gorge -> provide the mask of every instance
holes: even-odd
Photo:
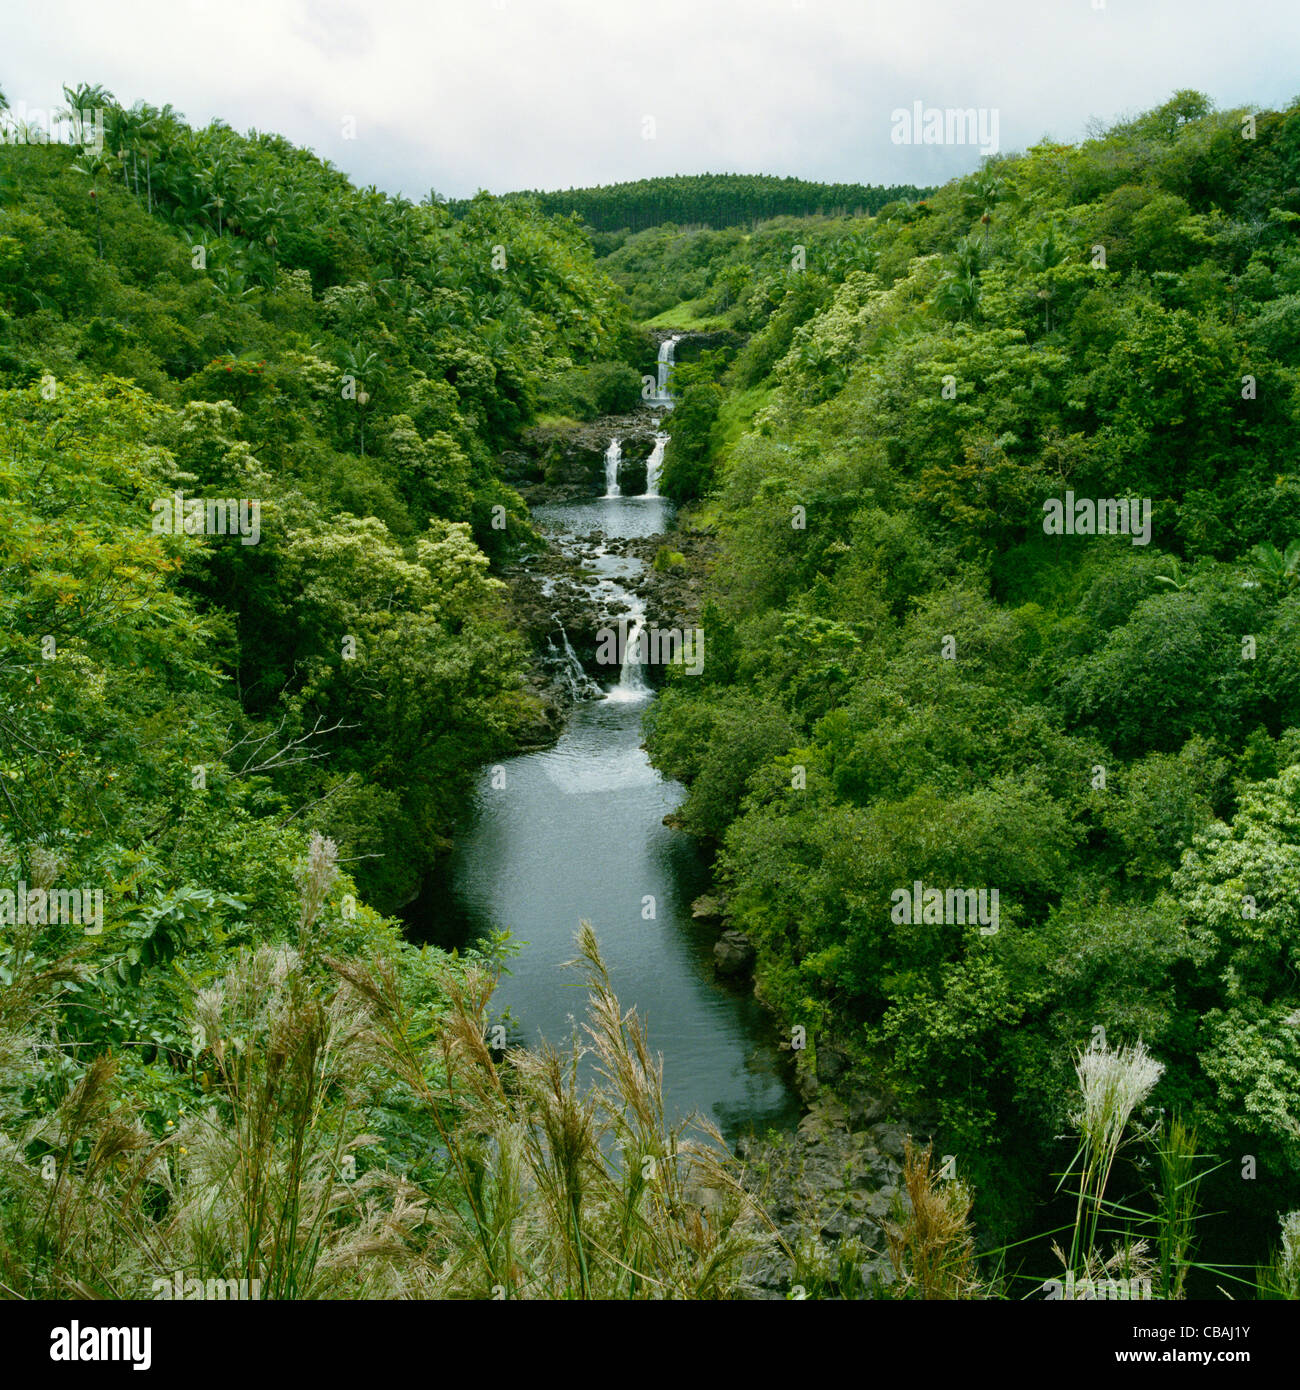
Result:
[[[603,453],[605,494],[534,504],[531,519],[561,556],[582,576],[587,632],[608,622],[627,638],[618,644],[619,664],[585,667],[562,623],[545,637],[548,671],[569,697],[568,721],[555,744],[484,768],[447,867],[448,896],[426,895],[427,934],[441,946],[465,944],[493,928],[508,927],[522,947],[494,995],[494,1005],[509,1022],[511,1043],[561,1042],[573,1031],[575,1006],[562,965],[573,955],[573,933],[584,918],[595,927],[621,1001],[648,1021],[651,1047],[663,1055],[666,1096],[676,1118],[698,1110],[733,1140],[747,1130],[788,1127],[798,1118],[789,1054],[779,1051],[770,1017],[746,988],[718,979],[713,960],[717,929],[692,916],[692,903],[708,886],[708,868],[688,836],[665,825],[683,790],[654,771],[641,745],[641,718],[655,695],[649,665],[659,645],[638,640],[647,625],[646,561],[626,550],[629,542],[644,551],[659,541],[672,523],[674,507],[657,493],[666,439],[655,412],[646,409],[642,425],[652,436],[643,494],[624,495],[619,485],[620,441],[612,432]],[[659,347],[659,405],[664,405],[675,337]],[[554,579],[541,577],[542,603],[554,596]],[[622,424],[597,421],[592,428],[614,430]]]

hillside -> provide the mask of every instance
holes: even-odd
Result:
[[[816,183],[792,177],[708,173],[646,179],[612,185],[551,191],[530,190],[503,195],[505,201],[529,201],[544,213],[567,217],[573,214],[596,232],[640,231],[667,223],[708,226],[715,229],[748,225],[775,217],[834,216],[874,214],[892,202],[918,200],[928,191],[910,186],[889,187],[851,183]],[[450,200],[446,205],[455,217],[464,215],[472,200]]]
[[[819,1073],[871,1076],[940,1111],[939,1143],[975,1187],[977,1219],[1011,1235],[1062,1170],[1078,1050],[1142,1043],[1164,1067],[1145,1119],[1178,1113],[1206,1153],[1258,1156],[1258,1177],[1244,1184],[1235,1157],[1212,1183],[1212,1198],[1261,1239],[1293,1202],[1300,1176],[1299,914],[1293,885],[1300,792],[1300,478],[1295,461],[1300,384],[1300,110],[1216,113],[1194,93],[1078,146],[1042,145],[939,189],[914,216],[861,226],[852,266],[812,252],[751,277],[723,318],[752,332],[742,350],[715,351],[678,373],[663,484],[716,540],[703,620],[714,654],[700,679],[676,678],[649,715],[652,759],[690,788],[680,819],[714,850],[729,923],[757,947],[759,990],[816,1042]],[[998,891],[1000,919],[949,918],[913,907],[913,889]]]

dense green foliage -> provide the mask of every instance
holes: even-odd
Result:
[[[531,200],[544,213],[566,216],[574,213],[589,227],[598,232],[637,231],[667,223],[704,224],[714,228],[744,225],[781,216],[838,215],[876,213],[888,203],[919,198],[925,191],[912,186],[886,187],[878,185],[816,183],[796,178],[759,175],[719,175],[707,174],[654,178],[609,185],[549,192],[529,191],[505,195],[505,201]],[[446,204],[455,216],[464,215],[472,205],[470,200],[452,200]]]
[[[858,231],[858,266],[786,265],[755,277],[732,314],[762,319],[704,407],[688,379],[664,470],[677,495],[707,493],[700,515],[720,537],[704,618],[710,655],[700,679],[676,678],[650,713],[652,758],[689,788],[681,819],[717,846],[730,920],[757,944],[762,992],[819,1047],[848,1052],[909,1096],[939,1106],[943,1147],[975,1181],[982,1218],[1028,1218],[1027,1197],[1062,1167],[1073,1051],[1098,1037],[1145,1044],[1166,1068],[1151,1104],[1181,1112],[1228,1165],[1214,1198],[1269,1224],[1300,1191],[1300,876],[1300,478],[1295,459],[1300,387],[1300,106],[1245,119],[1186,94],[1078,148],[1045,144],[945,187],[903,219],[875,219]],[[1075,497],[1151,499],[1152,536],[1046,534],[1044,501]],[[999,889],[999,928],[898,919],[894,892],[926,887]],[[1255,1156],[1258,1178],[1242,1181],[1243,1154]]]
[[[483,198],[462,218],[352,187],[339,172],[279,137],[188,126],[169,108],[120,108],[99,88],[67,93],[71,107],[105,109],[104,151],[15,140],[0,146],[0,1031],[5,1287],[65,1293],[81,1222],[107,1240],[186,1210],[176,1152],[158,1153],[119,1191],[109,1159],[179,1135],[185,1115],[217,1115],[208,1150],[280,1170],[277,1220],[307,1221],[305,1192],[329,1170],[368,1133],[358,1166],[428,1178],[437,1168],[437,1114],[381,1072],[355,1092],[332,1070],[339,983],[328,962],[387,956],[420,1031],[445,1008],[463,963],[409,946],[383,916],[411,896],[447,839],[475,765],[536,735],[537,705],[491,564],[534,538],[521,499],[497,477],[495,459],[550,395],[579,379],[603,410],[640,381],[619,356],[629,343],[626,310],[577,227]],[[256,1037],[244,1070],[194,1028],[205,990],[243,990],[254,1016],[224,1020],[238,1051]],[[286,1296],[305,1287],[298,1238],[277,1227],[271,1274],[254,1231],[240,1260]],[[233,498],[246,528],[170,525],[160,502]],[[308,830],[331,835],[346,873],[328,872],[310,905],[301,886]],[[80,901],[85,909],[22,921],[24,893]],[[292,1017],[292,1060],[275,1073],[277,1031]],[[221,1190],[247,1216],[268,1194]],[[185,1263],[233,1258],[220,1242]],[[198,1214],[208,1178],[191,1173]]]
[[[803,246],[803,259],[813,274],[838,279],[851,268],[863,267],[862,239],[870,220],[864,217],[806,218],[781,217],[762,223],[749,232],[740,228],[686,229],[675,225],[659,226],[633,235],[617,234],[592,238],[602,267],[626,294],[629,308],[638,319],[650,320],[684,301],[701,317],[724,316],[727,323],[740,332],[752,332],[763,326],[783,292],[782,278]],[[924,216],[924,205],[897,204],[898,217]]]
[[[538,712],[494,567],[537,540],[495,461],[540,416],[591,418],[635,407],[653,318],[708,319],[725,332],[681,352],[662,486],[717,534],[702,677],[673,677],[648,720],[651,756],[688,787],[681,823],[716,848],[729,917],[757,946],[760,989],[786,1022],[939,1112],[942,1152],[956,1154],[985,1228],[1011,1228],[1068,1162],[1076,1059],[1158,1058],[1140,1098],[1186,1119],[1158,1152],[1166,1168],[1190,1171],[1195,1140],[1229,1161],[1213,1200],[1263,1219],[1300,1202],[1300,546],[1300,106],[1244,123],[1189,92],[1096,140],[1003,158],[934,194],[712,176],[442,207],[360,190],[304,149],[81,88],[69,104],[106,109],[105,151],[15,143],[0,152],[0,890],[104,894],[97,929],[0,913],[0,1280],[26,1294],[135,1294],[157,1269],[265,1278],[269,1294],[727,1296],[758,1239],[743,1194],[728,1188],[717,1223],[697,1221],[641,1033],[622,1018],[589,931],[582,938],[606,1091],[580,1095],[575,1060],[539,1052],[502,1069],[483,1043],[499,940],[459,958],[408,946],[390,920],[447,845],[471,770],[534,734]],[[1149,497],[1151,538],[1046,533],[1044,501]],[[914,884],[998,890],[998,927],[898,919],[890,904]],[[159,503],[176,495],[257,503],[257,537],[159,527]],[[968,1194],[911,1170],[969,1262]],[[1094,1146],[1076,1176],[1094,1231],[1106,1194]],[[609,1157],[618,1147],[663,1161],[663,1186]],[[897,1237],[919,1282],[917,1223]],[[686,554],[661,547],[655,569],[684,571]]]
[[[12,789],[14,830],[29,842],[81,821],[114,827],[125,854],[144,830],[180,824],[208,800],[211,835],[229,797],[251,797],[261,814],[291,819],[313,805],[312,822],[336,839],[368,899],[389,910],[410,896],[451,826],[469,770],[515,738],[532,716],[521,687],[522,651],[500,623],[500,588],[487,563],[530,535],[523,504],[495,475],[494,454],[549,400],[580,387],[592,414],[637,399],[639,375],[615,359],[627,333],[616,289],[595,271],[587,241],[570,225],[483,198],[463,219],[351,187],[338,172],[277,137],[188,128],[170,111],[122,110],[87,90],[69,95],[80,106],[107,105],[105,156],[60,146],[8,145],[0,155],[6,180],[0,227],[0,415],[5,436],[7,674],[22,708],[50,706],[23,734],[42,750],[105,737],[95,721],[54,734],[68,707],[49,693],[129,676],[140,695],[95,706],[120,732],[99,752],[117,785],[103,808],[87,806],[73,761],[31,772],[11,726],[3,752],[22,782]],[[260,539],[152,534],[151,502],[180,488],[187,496],[258,500]],[[181,647],[164,663],[127,646],[126,613],[141,605],[134,627],[145,652],[187,632],[188,703],[179,704]],[[166,755],[138,734],[141,707],[156,707],[172,746]],[[189,768],[207,766],[208,791],[192,795]],[[54,636],[57,656],[45,664],[39,642]]]

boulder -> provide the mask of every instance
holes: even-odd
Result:
[[[710,895],[699,896],[692,904],[692,917],[708,921],[719,920],[723,913],[724,901],[721,895]]]
[[[820,1045],[816,1052],[816,1071],[818,1082],[833,1084],[843,1076],[848,1067],[848,1061],[844,1054],[827,1045]]]
[[[747,974],[752,968],[756,954],[751,943],[741,932],[734,930],[725,931],[713,948],[716,968],[721,975],[734,976]]]
[[[874,1140],[876,1147],[883,1153],[901,1162],[904,1156],[908,1134],[902,1125],[882,1123],[871,1127],[869,1131]]]
[[[854,1130],[866,1129],[886,1118],[889,1108],[884,1098],[872,1090],[864,1088],[854,1088],[847,1093],[847,1107],[849,1127]]]

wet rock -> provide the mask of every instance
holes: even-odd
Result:
[[[746,1164],[743,1182],[763,1206],[798,1259],[778,1247],[758,1253],[746,1264],[746,1273],[760,1298],[786,1297],[794,1285],[814,1271],[827,1280],[835,1277],[845,1259],[856,1268],[860,1283],[851,1296],[878,1291],[895,1280],[882,1227],[908,1202],[900,1163],[879,1147],[878,1137],[895,1147],[895,1133],[904,1133],[899,1125],[880,1124],[872,1131],[852,1132],[844,1127],[845,1107],[838,1102],[824,1101],[806,1115],[796,1136],[783,1135],[761,1140],[751,1137],[737,1142],[736,1153]]]
[[[721,895],[701,895],[692,904],[692,918],[708,921],[713,921],[721,919],[725,906],[725,898]]]
[[[828,1097],[815,1103],[801,1120],[797,1132],[800,1142],[807,1144],[824,1144],[832,1135],[845,1128],[845,1118],[843,1107],[833,1098]]]
[[[901,1125],[887,1123],[874,1125],[867,1132],[873,1137],[876,1147],[882,1152],[901,1162],[904,1155],[907,1133]]]
[[[870,1090],[855,1088],[848,1092],[846,1103],[849,1126],[851,1130],[859,1130],[867,1128],[883,1119],[887,1113],[888,1107],[886,1101],[878,1094]]]
[[[726,976],[742,975],[752,969],[755,957],[755,951],[748,939],[741,932],[728,929],[714,946],[715,965],[719,973]]]
[[[844,1075],[848,1067],[848,1060],[843,1053],[830,1046],[823,1044],[818,1046],[816,1054],[816,1071],[819,1082],[833,1084]]]

